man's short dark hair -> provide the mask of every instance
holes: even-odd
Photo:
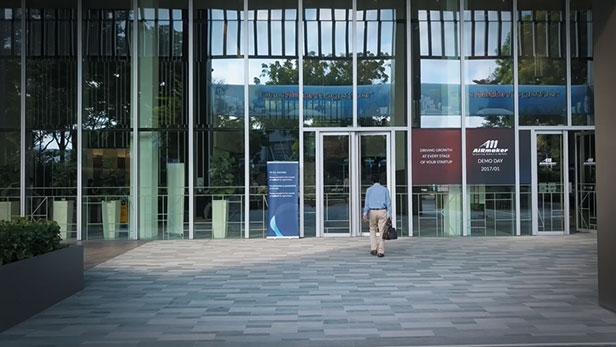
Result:
[[[380,176],[375,174],[373,175],[372,175],[371,179],[373,183],[380,183]]]

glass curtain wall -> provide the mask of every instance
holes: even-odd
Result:
[[[356,96],[358,106],[357,113],[359,126],[403,126],[407,125],[406,108],[407,93],[406,44],[407,39],[406,12],[406,0],[357,0],[357,27],[356,40],[357,64],[357,79],[358,91]]]
[[[405,234],[408,193],[413,201],[412,219],[416,236],[509,235],[515,234],[515,150],[520,152],[521,234],[531,234],[531,133],[527,127],[568,126],[567,111],[571,111],[571,125],[591,128],[594,124],[593,95],[592,2],[580,0],[519,1],[515,10],[512,1],[465,0],[463,13],[458,0],[354,0],[337,0],[305,0],[298,10],[297,2],[248,0],[249,11],[244,13],[244,1],[194,0],[194,76],[188,76],[188,0],[139,0],[136,14],[131,0],[83,1],[82,23],[77,23],[78,0],[28,0],[26,13],[21,13],[22,0],[5,0],[0,9],[0,177],[0,220],[19,216],[21,148],[25,157],[25,213],[30,219],[57,220],[65,240],[77,237],[77,176],[82,174],[83,239],[188,238],[188,162],[194,159],[195,238],[244,238],[246,217],[253,237],[265,237],[267,208],[266,162],[299,160],[299,121],[306,127],[408,127],[412,140],[409,144],[406,129],[395,129],[393,141],[398,228]],[[315,184],[316,132],[304,132],[305,236],[315,235]],[[514,48],[516,43],[518,55],[519,149],[514,147]],[[78,111],[77,28],[83,29],[82,109]],[[303,54],[303,119],[299,119],[299,54]],[[77,168],[77,130],[83,131],[83,168]],[[194,120],[189,124],[189,77],[193,77]],[[467,162],[462,164],[461,128],[465,128]],[[194,128],[194,156],[189,158],[189,128]],[[462,168],[467,174],[467,199],[462,199]],[[462,230],[462,205],[468,210],[468,230]],[[413,187],[408,191],[408,165],[413,165]],[[26,69],[25,95],[21,95],[21,68]],[[411,35],[410,66],[407,66],[407,35]],[[138,201],[131,201],[131,184],[136,185]],[[299,47],[299,25],[304,30],[303,47]],[[353,54],[357,55],[357,76],[353,74]],[[26,112],[25,129],[21,129],[21,111]],[[21,67],[22,41],[27,54]],[[77,112],[82,111],[83,124],[77,124]],[[20,110],[22,96],[26,101],[26,110]],[[409,83],[413,83],[411,97],[407,99]],[[572,60],[568,77],[567,53]],[[406,114],[408,101],[413,115]],[[406,162],[410,150],[414,161]],[[22,34],[22,17],[27,27]],[[131,225],[134,216],[140,226]]]
[[[409,201],[408,196],[409,192],[408,185],[408,153],[409,149],[408,142],[408,133],[404,131],[395,131],[395,152],[394,175],[396,187],[396,228],[398,231],[399,236],[409,236]]]
[[[0,220],[10,220],[20,215],[20,153],[21,139],[20,135],[21,123],[21,49],[22,37],[21,28],[22,12],[20,0],[4,1],[0,8],[0,42],[4,43],[0,47]]]
[[[532,181],[531,177],[532,175],[531,159],[532,155],[531,150],[531,130],[519,130],[519,145],[517,149],[520,151],[519,157],[520,179],[520,235],[531,235],[532,233]]]
[[[465,97],[464,103],[466,112],[466,147],[467,197],[466,201],[468,214],[467,234],[473,236],[482,236],[515,235],[515,163],[514,102],[512,34],[513,1],[498,1],[466,0],[464,13]]]
[[[244,42],[245,28],[243,23],[244,17],[244,3],[240,0],[215,1],[201,0],[194,0],[194,112],[195,146],[194,151],[195,175],[195,233],[194,238],[237,238],[244,237],[244,104]]]
[[[248,18],[249,50],[249,122],[250,203],[250,237],[265,238],[267,231],[268,210],[267,203],[267,161],[297,161],[299,157],[299,79],[297,33],[298,21],[297,2],[280,0],[250,0]]]
[[[139,193],[139,235],[140,239],[173,238],[188,238],[188,195],[187,191],[188,141],[188,1],[154,0],[139,0],[139,82],[138,146]]]
[[[133,213],[133,204],[130,198],[132,138],[131,107],[132,74],[131,61],[133,42],[133,19],[132,2],[127,0],[101,1],[88,0],[83,2],[83,117],[83,158],[82,179],[84,183],[83,191],[83,221],[84,239],[132,239],[134,229],[129,222]]]
[[[302,203],[304,204],[304,237],[316,236],[316,184],[316,142],[317,140],[315,132],[304,132],[304,199]]]
[[[26,24],[27,44],[26,77],[26,161],[27,215],[32,219],[55,220],[60,226],[62,239],[76,239],[77,159],[76,137],[77,127],[77,0],[32,0],[27,2]]]
[[[594,104],[593,51],[592,28],[593,24],[592,15],[592,1],[584,0],[570,0],[570,28],[571,32],[570,36],[571,48],[571,85],[572,83],[571,95],[572,125],[594,125]]]
[[[352,29],[353,13],[351,0],[305,0],[303,4],[304,53],[303,62],[304,99],[303,103],[304,125],[308,127],[347,127],[353,125],[353,88]]]
[[[459,42],[460,22],[459,1],[439,1],[418,0],[411,2],[411,43],[412,80],[413,86],[412,104],[413,116],[412,126],[413,190],[413,223],[415,236],[451,236],[462,235],[462,181],[461,144],[460,55]]]
[[[519,87],[519,124],[528,126],[557,125],[567,125],[567,93],[566,88],[567,80],[566,57],[565,1],[557,0],[536,1],[532,0],[518,0],[518,52],[519,58],[518,65]]]

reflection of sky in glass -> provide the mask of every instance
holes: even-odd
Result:
[[[475,46],[474,48],[476,53],[483,53],[485,50],[485,41],[482,39],[478,39],[485,37],[485,33],[486,27],[485,22],[476,22],[475,25]]]
[[[358,52],[362,52],[363,53],[365,43],[364,40],[364,35],[357,35],[357,48]],[[360,33],[365,31],[365,22],[361,21],[363,22],[357,22],[357,31],[360,32]]]
[[[248,33],[249,37],[248,44],[249,49],[248,52],[249,55],[254,55],[256,54],[255,50],[254,33],[254,27],[253,23],[255,22],[249,22],[248,29]]]
[[[371,21],[367,23],[367,43],[366,48],[367,52],[369,52],[373,54],[378,54],[377,42],[378,40],[378,23],[374,21]],[[372,11],[367,11],[370,12]]]
[[[345,20],[346,18],[346,14],[347,10],[343,9],[334,9],[334,18],[337,20]],[[349,14],[348,18],[350,19],[352,18],[350,14]]]
[[[328,21],[333,19],[332,17],[332,13],[331,9],[319,9],[319,12],[320,20]]]
[[[257,10],[257,20],[267,20],[268,18],[268,11],[266,10]]]
[[[8,20],[12,19],[12,10],[10,9],[3,9],[2,13],[1,11],[0,14],[0,19],[3,19]]]
[[[314,52],[316,56],[317,53],[318,55],[318,26],[317,22],[313,21],[309,21],[306,23],[307,31],[306,29],[307,43],[307,54]]]
[[[211,60],[211,73],[212,83],[232,84],[238,84],[243,85],[244,81],[244,60],[240,58],[238,59],[215,59]]]
[[[480,60],[466,60],[467,70],[465,74],[466,79],[466,83],[471,84],[473,80],[478,80],[487,79],[491,77],[494,72],[498,67],[496,60],[490,59]]]
[[[369,18],[374,18],[374,20],[364,21],[357,21],[357,52],[363,54],[365,50],[368,53],[375,55],[387,54],[394,55],[393,40],[395,34],[394,23],[391,19],[386,18],[393,18],[393,10],[381,10],[381,20],[377,22],[376,17],[377,11],[371,11],[366,11]],[[379,39],[381,45],[380,52],[378,48]],[[361,11],[357,13],[362,13],[365,11]],[[380,33],[379,30],[379,23],[380,25]]]
[[[271,30],[272,38],[271,47],[272,51],[271,54],[277,56],[282,55],[282,22],[280,21],[271,21]]]
[[[322,48],[321,54],[324,56],[328,56],[332,54],[332,21],[321,21],[321,50]]]
[[[212,55],[224,55],[223,48],[223,42],[222,40],[224,36],[224,23],[221,21],[211,21],[211,34],[210,38],[211,52]]]
[[[223,20],[224,18],[224,11],[219,9],[212,9],[210,13],[210,16],[211,20]]]
[[[428,17],[426,10],[418,10],[420,43],[419,44],[420,54],[423,56],[431,55],[432,56],[437,56],[458,57],[458,51],[457,46],[458,42],[458,22],[454,21],[454,11],[439,11],[429,10],[430,21],[427,21]],[[432,51],[430,53],[430,43]],[[441,22],[441,15],[443,19]]]
[[[445,38],[445,55],[450,57],[458,55],[456,47],[457,47],[457,28],[458,24],[454,22],[444,22]]]
[[[296,27],[295,22],[287,21],[286,20],[284,24],[285,26],[285,50],[284,54],[287,55],[296,55],[296,41],[295,37],[296,33]]]
[[[378,20],[377,19],[377,10],[366,10],[365,13],[365,20],[374,21]]]
[[[336,44],[336,49],[335,54],[338,56],[344,56],[346,53],[346,42],[347,26],[347,22],[345,21],[338,21],[335,28],[336,30],[336,36],[335,40],[336,40],[335,46]]]
[[[308,8],[310,9],[305,9],[304,18],[304,19],[308,21],[312,21],[316,20],[316,9],[312,8]]]
[[[453,84],[460,84],[460,60],[446,60],[426,59],[422,59],[421,64],[421,83],[430,83]]]
[[[390,55],[394,54],[392,41],[394,36],[394,26],[393,22],[389,21],[384,21],[386,22],[382,22],[381,46],[381,53],[385,53]]]
[[[258,50],[257,55],[268,55],[269,36],[267,35],[268,31],[268,21],[257,21],[257,30]],[[253,36],[250,37],[253,38]]]
[[[155,9],[151,8],[143,8],[141,14],[142,12],[142,18],[139,19],[151,20],[154,20],[155,18]]]
[[[439,22],[430,22],[431,28],[431,38],[430,38],[432,45],[432,55],[439,56],[443,55],[442,47],[440,44],[442,35],[441,30],[441,23]]]
[[[464,24],[464,33],[466,37],[464,51],[465,56],[486,56],[499,56],[499,50],[507,41],[511,34],[512,25],[511,21],[504,20],[498,21],[499,12],[503,18],[510,17],[510,12],[504,11],[474,11],[474,29],[471,20],[470,12],[466,11],[464,16],[468,19]],[[501,55],[512,54],[509,52],[500,52]],[[504,15],[509,13],[509,16]],[[501,46],[499,48],[499,41]]]
[[[421,56],[425,56],[429,55],[429,42],[427,38],[428,30],[428,23],[424,21],[419,23],[420,41],[419,39],[420,50],[420,54]]]

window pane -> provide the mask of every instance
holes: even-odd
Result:
[[[299,77],[298,56],[290,56],[281,59],[281,50],[272,50],[271,54],[260,54],[258,59],[252,57],[249,61],[249,114],[250,118],[249,137],[250,185],[250,198],[249,202],[250,210],[250,237],[266,237],[268,225],[267,186],[267,162],[272,161],[297,161],[299,157]],[[281,0],[255,1],[250,0],[249,9],[266,5],[274,12],[282,12],[298,4]],[[297,25],[296,19],[289,19],[285,21],[293,26]],[[276,27],[272,21],[272,31]]]
[[[76,238],[77,155],[76,140],[77,114],[76,106],[77,84],[77,53],[76,49],[77,1],[47,1],[36,3],[44,8],[27,8],[28,14],[26,21],[28,40],[26,67],[27,92],[26,99],[26,136],[29,140],[26,145],[27,189],[26,214],[32,218],[47,220],[55,220],[60,225],[62,239]]]
[[[518,26],[520,35],[519,60],[518,66],[519,74],[519,125],[563,125],[567,123],[566,101],[567,97],[566,84],[566,68],[565,39],[566,35],[564,15],[565,7],[565,1],[542,1],[520,0],[518,4],[519,18]]]
[[[19,205],[20,201],[20,153],[21,139],[20,135],[21,125],[21,97],[20,93],[21,87],[21,50],[20,44],[21,38],[21,21],[20,16],[21,10],[19,1],[6,1],[0,8],[0,40],[4,43],[0,50],[0,106],[0,156],[0,220],[10,220],[20,215]]]
[[[412,64],[415,68],[413,75],[413,128],[459,128],[461,116],[460,83],[460,64],[458,43],[459,23],[459,1],[446,1],[436,2],[425,0],[411,2],[412,40],[413,46],[411,50]]]
[[[357,9],[366,13],[365,20],[358,27],[357,39],[358,55],[357,81],[358,87],[357,103],[358,107],[358,123],[362,126],[406,126],[407,104],[406,33],[406,2],[394,0],[383,1],[371,0],[359,0]],[[381,16],[384,12],[390,16]]]
[[[572,52],[571,67],[572,88],[571,93],[572,125],[594,125],[594,85],[593,50],[592,29],[593,25],[592,16],[592,3],[588,1],[576,0],[571,0],[571,48]]]
[[[513,6],[511,1],[494,2],[488,3],[476,0],[467,0],[464,26],[466,35],[464,51],[466,55],[465,64],[466,68],[465,75],[466,100],[464,100],[466,111],[466,128],[484,127],[491,128],[512,128],[514,123],[513,74],[513,63],[511,21],[504,18],[510,18]],[[485,13],[492,13],[487,17]]]
[[[304,3],[304,13],[310,14],[318,10],[321,17],[305,17],[304,22],[308,29],[306,33],[306,40],[308,49],[304,58],[303,74],[304,82],[304,125],[310,127],[349,126],[353,124],[353,101],[352,90],[353,80],[352,57],[348,40],[344,49],[336,39],[337,32],[334,36],[333,27],[337,30],[342,26],[346,27],[347,38],[350,38],[350,25],[352,21],[348,14],[348,10],[352,8],[352,2],[348,0],[339,1],[335,3],[336,8],[332,9],[332,3],[324,0],[308,0]],[[311,32],[321,33],[315,37]],[[336,41],[336,47],[333,51],[333,45]],[[332,16],[333,11],[336,15]]]
[[[84,1],[84,27],[83,98],[83,159],[82,178],[84,183],[83,196],[83,239],[132,239],[135,235],[133,226],[129,224],[134,213],[132,199],[130,195],[132,123],[131,104],[131,51],[127,48],[131,46],[133,26],[131,21],[132,11],[127,3],[125,8],[107,8],[105,4],[98,1]],[[113,10],[126,10],[129,15],[113,17]],[[124,45],[116,44],[123,39]]]
[[[188,197],[187,193],[188,161],[188,77],[188,49],[182,42],[188,42],[188,31],[184,29],[188,23],[188,1],[175,1],[173,7],[157,6],[148,1],[139,1],[140,8],[150,9],[159,15],[155,20],[139,20],[139,113],[138,117],[139,129],[139,168],[139,205],[139,238],[146,239],[188,238]]]
[[[195,40],[194,89],[195,95],[194,114],[194,156],[195,198],[195,233],[194,238],[241,238],[245,236],[244,221],[244,104],[244,72],[242,20],[244,16],[243,11],[243,1],[234,0],[217,3],[206,0],[195,0],[195,20],[194,24]],[[239,28],[239,32],[226,33],[227,52],[223,54],[209,53],[208,48],[216,38],[208,35],[210,26],[221,21],[220,17],[211,15],[215,13],[227,14],[227,24]],[[254,29],[249,42],[252,46],[251,54],[254,54]]]

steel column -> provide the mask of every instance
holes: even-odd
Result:
[[[83,56],[83,0],[78,0],[77,11],[77,205],[76,209],[77,215],[76,221],[77,235],[77,240],[83,240],[82,230],[83,198],[83,141]]]

